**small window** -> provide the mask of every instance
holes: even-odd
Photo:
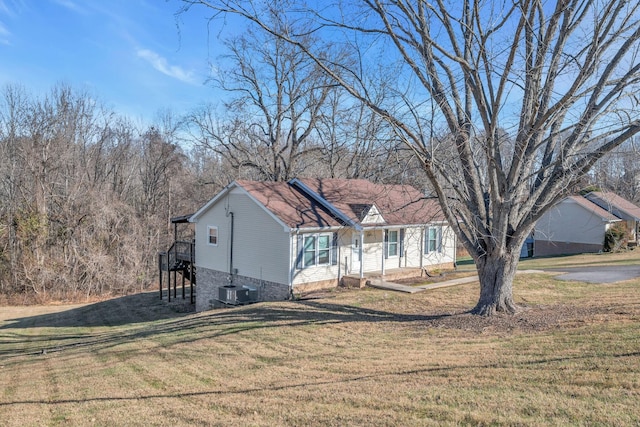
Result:
[[[398,255],[398,231],[396,230],[389,230],[388,233],[388,256],[390,257],[394,257]]]
[[[442,227],[428,227],[426,231],[425,246],[425,253],[438,252],[442,252]]]
[[[217,246],[218,242],[218,227],[214,226],[208,226],[208,243],[211,245]]]

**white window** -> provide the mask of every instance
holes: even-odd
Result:
[[[208,226],[208,242],[210,245],[217,246],[218,242],[218,227],[214,226]]]
[[[331,243],[329,235],[319,235],[318,238],[318,265],[330,264],[330,253]]]
[[[332,248],[333,244],[332,239],[332,234],[312,234],[310,235],[304,235],[301,239],[302,248],[301,249],[301,255],[302,265],[299,267],[306,267],[318,265],[327,265],[332,264],[332,249],[334,252],[336,248]]]
[[[316,264],[316,242],[317,236],[313,235],[309,236],[304,236],[304,254],[303,258],[304,262],[304,267],[312,266]]]
[[[389,230],[387,236],[387,253],[389,257],[393,257],[398,256],[398,246],[399,242],[398,235],[399,234],[397,230]]]
[[[431,226],[426,229],[425,234],[425,253],[442,252],[442,226]]]

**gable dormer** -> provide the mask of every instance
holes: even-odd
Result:
[[[367,209],[363,209],[361,219],[361,224],[382,224],[386,222],[379,210],[375,204],[371,204]]]

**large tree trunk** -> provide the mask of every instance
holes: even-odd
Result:
[[[478,272],[480,284],[480,297],[478,303],[472,312],[479,315],[490,316],[500,312],[511,314],[517,311],[518,308],[513,300],[512,288],[513,280],[515,276],[519,259],[519,250],[515,249],[511,251],[496,251],[485,254],[476,260],[476,264]]]

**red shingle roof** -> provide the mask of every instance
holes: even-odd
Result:
[[[444,221],[444,215],[435,199],[425,199],[419,191],[409,185],[380,185],[359,179],[300,179],[306,187],[319,195],[328,205],[321,200],[315,200],[312,196],[305,193],[303,189],[289,183],[275,182],[237,181],[238,185],[245,189],[248,193],[288,226],[292,228],[327,227],[344,225],[344,221],[339,218],[332,209],[350,219],[353,223],[362,225],[363,217],[374,204],[384,219],[384,225],[400,225],[425,224],[434,221]]]
[[[247,181],[241,180],[235,182],[240,186],[246,190],[250,195],[269,210],[274,215],[291,228],[322,227],[340,226],[343,225],[318,203],[308,198],[286,182],[269,182]]]
[[[426,199],[421,192],[408,185],[389,185],[375,184],[363,179],[301,179],[303,183],[345,214],[355,222],[361,224],[362,217],[369,209],[371,205],[375,205],[384,219],[386,225],[424,224],[434,221],[444,221],[444,216],[436,199]]]
[[[612,211],[617,210],[624,214],[628,215],[631,218],[622,218],[624,219],[628,219],[632,218],[637,221],[640,221],[640,208],[629,201],[611,192],[591,192],[585,196],[585,197],[608,211]]]

